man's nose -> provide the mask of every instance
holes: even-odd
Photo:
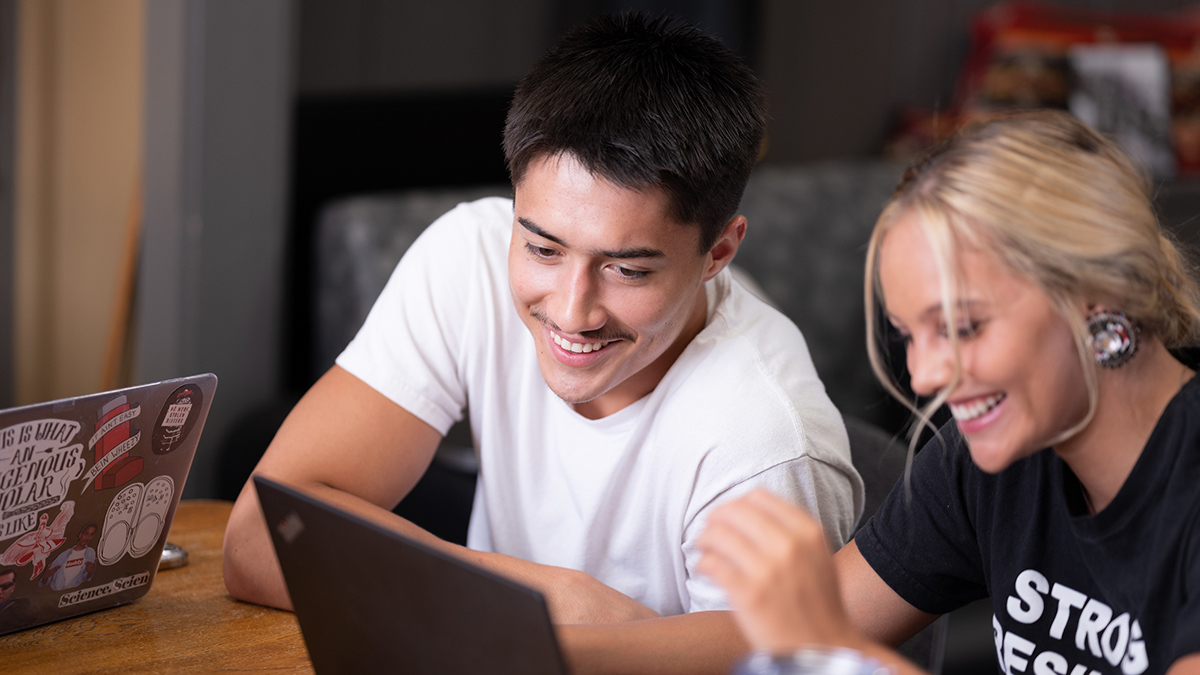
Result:
[[[934,396],[948,386],[954,374],[954,356],[952,346],[945,339],[923,340],[913,339],[908,346],[906,356],[907,365],[910,376],[910,386],[917,395],[924,397]]]
[[[602,328],[608,319],[600,298],[600,284],[595,271],[586,265],[576,265],[569,270],[565,286],[560,289],[562,300],[558,316],[554,318],[559,327],[566,333],[577,335]]]

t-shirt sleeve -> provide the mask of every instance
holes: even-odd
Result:
[[[482,262],[482,238],[487,235],[477,220],[480,203],[461,205],[435,221],[409,248],[392,274],[357,335],[337,359],[337,364],[427,423],[443,434],[461,417],[467,396],[460,356],[466,352],[461,344],[471,312],[472,290],[488,266]]]
[[[901,478],[877,512],[855,536],[858,549],[877,574],[908,603],[922,611],[933,614],[942,614],[988,595],[979,544],[971,513],[971,494],[976,470],[954,424],[950,422],[914,458],[909,491]]]
[[[708,514],[718,505],[759,488],[769,491],[805,508],[820,521],[828,537],[831,550],[837,550],[844,542],[838,533],[845,529],[846,521],[853,522],[856,515],[852,497],[853,493],[852,482],[845,472],[829,464],[805,455],[776,465],[732,487],[718,498],[707,504],[684,530],[685,539],[683,548],[687,570],[688,612],[730,608],[725,593],[708,578],[695,571],[701,555],[694,542],[703,531]]]

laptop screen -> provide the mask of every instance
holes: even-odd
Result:
[[[255,476],[254,481],[309,653],[317,672],[488,673],[492,675],[561,675],[566,672],[543,596],[538,592],[422,545],[279,483]]]

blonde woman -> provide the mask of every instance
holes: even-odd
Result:
[[[918,413],[923,421],[944,404],[955,418],[914,458],[909,479],[900,483],[875,517],[830,562],[818,524],[806,514],[761,491],[714,511],[700,545],[705,554],[702,570],[727,589],[746,637],[758,648],[782,654],[817,645],[852,648],[903,673],[917,670],[885,646],[895,646],[947,611],[990,596],[997,655],[1002,673],[1076,674],[1200,673],[1200,380],[1167,349],[1195,344],[1200,336],[1200,292],[1179,254],[1157,225],[1144,178],[1112,144],[1064,112],[1020,114],[967,129],[910,167],[872,232],[866,274],[869,356],[879,378],[899,397],[882,360],[878,327],[869,327],[879,308],[905,343],[911,389],[933,401]]]

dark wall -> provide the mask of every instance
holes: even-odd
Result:
[[[392,0],[299,0],[298,90],[301,96],[315,94],[446,90],[514,84],[563,31],[593,15],[624,10],[638,10],[679,15],[723,40],[750,61],[754,60],[762,0],[504,0],[449,0],[433,3],[396,2]]]
[[[298,83],[299,95],[319,94],[418,91],[473,88],[515,83],[534,60],[548,47],[556,0],[443,0],[436,2],[397,2],[393,0],[299,0]]]

